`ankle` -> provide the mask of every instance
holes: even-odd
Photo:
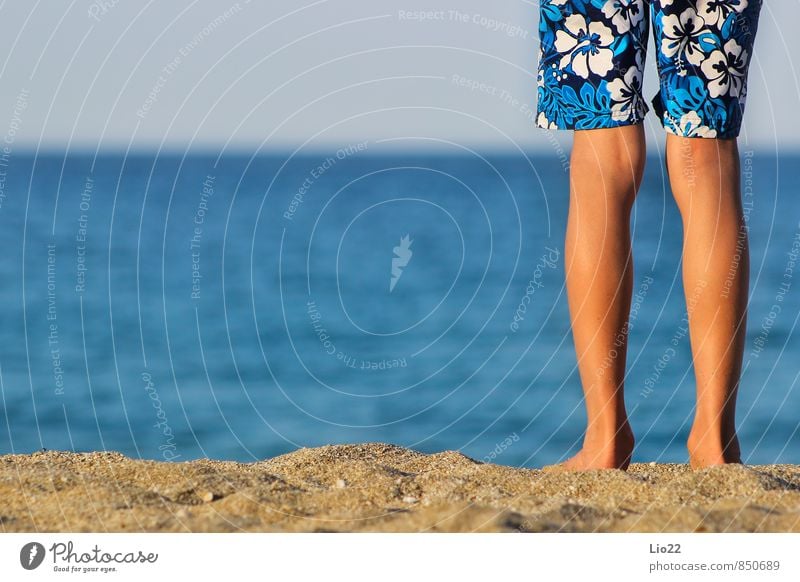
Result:
[[[629,424],[626,420],[622,425],[612,428],[608,428],[590,427],[585,434],[583,445],[585,449],[589,449],[609,457],[617,458],[621,456],[629,456],[633,451],[635,440],[634,434]]]
[[[590,423],[586,432],[586,439],[598,443],[610,443],[630,441],[634,441],[634,435],[627,417],[620,419],[610,419],[596,420]]]
[[[695,425],[690,432],[687,442],[687,447],[691,465],[696,468],[715,465],[734,463],[741,463],[741,453],[738,438],[734,428],[724,430],[720,427],[703,427]]]
[[[713,418],[706,420],[700,417],[696,417],[689,434],[687,444],[701,446],[704,444],[719,443],[721,444],[728,443],[736,438],[735,422],[727,419],[720,420]]]

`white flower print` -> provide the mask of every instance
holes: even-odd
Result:
[[[644,11],[643,0],[608,0],[604,5],[602,10],[606,18],[610,20],[616,28],[619,33],[625,33],[637,27],[644,17]]]
[[[662,20],[663,26],[663,35],[661,45],[661,50],[666,57],[677,57],[680,66],[681,61],[684,56],[688,62],[695,66],[700,65],[704,58],[704,54],[698,38],[704,31],[705,21],[694,8],[689,7],[679,15],[665,15]]]
[[[613,43],[614,39],[611,29],[601,22],[587,22],[585,18],[578,14],[573,14],[565,19],[565,30],[558,30],[554,44],[557,51],[564,55],[560,62],[560,68],[564,69],[571,64],[574,72],[582,78],[588,78],[591,72],[603,77],[613,68],[613,51],[608,47]]]
[[[703,74],[708,80],[709,95],[714,98],[724,95],[738,96],[743,92],[746,76],[746,64],[748,60],[748,53],[732,38],[724,44],[723,50],[714,50],[702,64],[701,69]]]
[[[545,115],[544,112],[540,112],[537,118],[537,127],[552,130],[556,130],[560,128],[554,123],[549,121]]]
[[[721,27],[729,14],[734,12],[741,13],[748,5],[748,0],[699,0],[697,5],[698,13],[710,24]]]
[[[708,126],[702,125],[702,121],[697,112],[692,110],[691,112],[684,114],[679,121],[677,129],[680,134],[685,137],[698,137],[715,138],[717,135],[717,130],[709,128]]]
[[[619,77],[608,83],[607,87],[610,96],[613,102],[612,108],[612,117],[615,119],[629,118],[635,120],[639,119],[644,115],[641,110],[642,73],[641,69],[635,66],[630,66],[622,77]]]

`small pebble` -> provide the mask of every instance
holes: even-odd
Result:
[[[406,496],[404,497],[403,498],[403,502],[405,503],[414,504],[412,503],[417,503],[418,499],[412,496]]]
[[[215,497],[213,493],[210,491],[202,491],[197,493],[198,497],[204,502],[209,502],[213,501]]]
[[[335,484],[336,488],[342,489],[346,487],[347,485],[346,481],[342,479],[337,479]]]
[[[651,461],[649,464],[650,467],[654,467],[656,466],[656,462],[655,461]]]

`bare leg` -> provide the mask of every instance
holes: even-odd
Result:
[[[559,467],[572,470],[628,467],[635,439],[626,414],[623,391],[627,341],[627,323],[630,307],[633,275],[630,235],[630,214],[643,173],[645,154],[644,130],[640,124],[618,128],[576,131],[571,158],[570,201],[565,250],[567,292],[574,340],[587,412],[588,423],[581,451]]]
[[[692,467],[696,468],[719,464],[740,462],[740,450],[735,428],[735,406],[744,350],[749,268],[748,244],[741,203],[738,147],[735,139],[684,138],[667,135],[667,160],[672,190],[682,216],[684,234],[683,257],[683,279],[689,317],[690,337],[697,384],[697,403],[694,422],[687,444]]]

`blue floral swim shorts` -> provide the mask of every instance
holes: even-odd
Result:
[[[643,70],[651,21],[661,89],[651,103],[668,133],[686,137],[731,138],[739,135],[747,91],[747,77],[762,0],[540,0],[540,47],[538,81],[537,126],[551,129],[590,129],[615,127],[640,123],[649,109],[642,93]]]

